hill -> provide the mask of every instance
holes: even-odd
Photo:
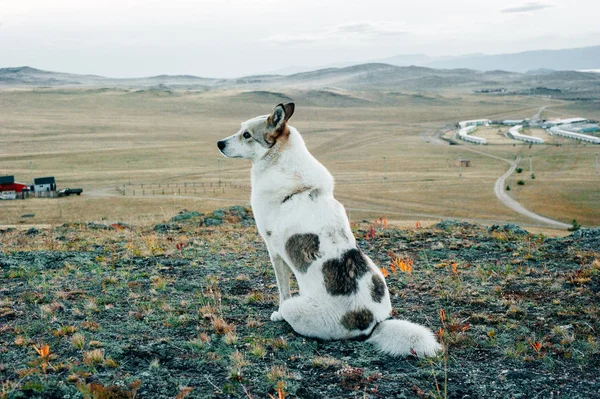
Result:
[[[396,91],[421,92],[459,91],[468,92],[493,88],[502,88],[506,94],[519,94],[530,93],[531,88],[554,93],[555,97],[566,99],[600,99],[600,74],[589,72],[561,71],[547,71],[542,74],[523,74],[495,69],[485,72],[465,68],[441,69],[413,66],[402,67],[383,63],[369,63],[340,68],[329,68],[289,75],[265,75],[251,76],[234,79],[219,79],[205,78],[189,75],[163,75],[148,77],[120,79],[89,75],[81,75],[44,71],[28,67],[8,68],[0,68],[0,87],[92,87],[138,89],[158,91],[181,90],[224,90],[278,91],[283,89],[304,90],[347,90],[367,92]]]
[[[203,78],[189,75],[161,75],[149,77],[133,78],[110,78],[94,75],[84,75],[46,71],[33,68],[26,66],[20,67],[0,68],[0,87],[9,87],[13,86],[22,87],[52,87],[56,86],[109,87],[146,87],[161,86],[181,89],[189,87],[200,88],[206,88],[215,83],[216,79]]]
[[[540,69],[569,70],[595,69],[600,68],[600,45],[587,47],[555,50],[539,50],[514,53],[488,55],[484,54],[464,55],[452,57],[430,57],[423,55],[400,55],[379,60],[382,62],[400,66],[417,65],[444,69],[467,68],[484,71],[499,69],[522,73],[532,70]]]
[[[365,342],[349,341],[323,342],[298,336],[285,322],[271,322],[268,317],[277,305],[277,287],[266,249],[257,234],[249,208],[236,207],[207,214],[186,211],[159,225],[144,228],[124,225],[66,224],[52,229],[0,230],[0,270],[3,280],[0,303],[0,374],[3,398],[113,397],[170,398],[176,397],[219,398],[277,396],[277,390],[298,398],[365,397],[440,397],[447,386],[448,397],[512,398],[527,392],[543,392],[575,398],[592,398],[600,389],[597,371],[600,366],[600,310],[596,301],[600,290],[600,230],[582,230],[562,239],[533,236],[513,225],[483,227],[462,222],[445,221],[427,229],[397,229],[365,224],[352,226],[360,248],[385,268],[396,316],[422,323],[437,331],[448,351],[434,360],[396,359],[381,355]],[[394,258],[414,266],[404,272],[388,265]]]

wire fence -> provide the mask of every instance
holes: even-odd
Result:
[[[220,195],[232,192],[251,192],[251,185],[228,181],[210,182],[180,182],[158,183],[149,183],[123,184],[120,186],[115,186],[115,190],[121,195],[126,196],[147,196],[170,195]]]

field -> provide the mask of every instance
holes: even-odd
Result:
[[[528,234],[516,225],[484,227],[461,222],[445,222],[426,228],[399,229],[363,224],[352,225],[360,247],[385,269],[396,315],[428,326],[437,332],[446,350],[434,359],[397,359],[377,353],[367,342],[323,342],[297,336],[286,323],[273,323],[268,318],[277,305],[277,287],[266,249],[257,235],[250,210],[238,207],[205,215],[187,212],[156,226],[129,227],[100,224],[66,224],[50,229],[0,229],[0,271],[3,283],[0,292],[0,398],[216,398],[444,398],[483,397],[487,398],[532,397],[592,398],[599,392],[600,342],[600,310],[597,300],[600,287],[600,229],[583,230],[561,239]]]
[[[509,168],[504,160],[522,156],[522,168],[528,171],[529,153],[533,160],[535,180],[527,179],[522,187],[515,183],[522,176],[512,175],[511,194],[530,210],[567,223],[575,219],[584,226],[600,225],[600,178],[594,171],[594,155],[599,148],[554,138],[549,145],[531,147],[513,143],[489,130],[495,141],[489,146],[447,145],[437,136],[453,128],[456,121],[472,118],[528,118],[545,105],[544,117],[578,115],[599,119],[600,111],[581,104],[544,98],[511,96],[496,97],[445,91],[435,94],[286,89],[285,93],[226,89],[211,91],[49,88],[45,89],[5,89],[0,91],[0,174],[15,175],[17,181],[30,183],[32,177],[55,176],[60,187],[83,187],[82,197],[1,202],[0,225],[28,224],[49,225],[80,221],[116,222],[150,224],[167,219],[183,209],[207,211],[220,207],[249,202],[249,162],[222,158],[216,148],[215,141],[236,132],[240,122],[256,115],[268,113],[276,103],[294,100],[298,108],[291,122],[302,132],[311,152],[328,167],[336,179],[336,196],[344,203],[352,220],[373,219],[382,215],[399,222],[458,218],[490,223],[506,221],[533,227],[537,224],[505,207],[493,196],[494,181]],[[471,158],[472,166],[459,171],[454,163],[459,156]]]

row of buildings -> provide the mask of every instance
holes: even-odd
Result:
[[[35,178],[32,185],[16,182],[14,176],[0,176],[0,199],[10,199],[25,198],[29,193],[40,194],[39,196],[43,196],[43,194],[51,194],[48,196],[52,196],[52,193],[56,193],[56,183],[54,177],[45,177]]]
[[[543,144],[544,140],[540,138],[528,135],[521,134],[521,130],[523,129],[523,125],[517,125],[512,127],[511,127],[508,132],[509,136],[516,140],[521,141],[532,144]]]
[[[521,131],[525,126],[532,127],[539,127],[547,130],[550,135],[560,136],[585,142],[595,144],[600,144],[600,138],[586,133],[600,132],[600,126],[597,121],[589,120],[585,118],[577,117],[575,118],[558,119],[548,121],[524,119],[518,120],[502,120],[494,121],[487,119],[482,119],[470,120],[458,122],[458,137],[465,141],[477,144],[487,144],[487,139],[469,134],[476,131],[478,126],[502,125],[507,126],[511,126],[507,134],[511,138],[531,144],[543,144],[544,140],[536,137],[522,134]]]

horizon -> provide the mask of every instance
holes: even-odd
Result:
[[[452,59],[457,59],[471,57],[480,57],[510,55],[514,55],[532,52],[557,51],[574,50],[593,47],[600,47],[600,44],[596,45],[581,47],[573,47],[557,49],[548,49],[544,48],[512,53],[478,53],[462,54],[454,56],[447,56],[433,57],[426,54],[398,54],[378,60],[367,60],[359,62],[340,62],[335,64],[325,65],[317,65],[309,67],[290,65],[277,71],[267,71],[246,75],[226,76],[209,76],[187,73],[158,73],[151,75],[113,76],[91,73],[85,73],[80,71],[64,70],[52,70],[46,69],[33,65],[0,65],[0,70],[5,69],[10,69],[29,68],[45,72],[70,74],[88,76],[93,76],[110,79],[134,79],[153,78],[163,76],[188,76],[209,79],[236,79],[255,76],[266,75],[271,75],[288,76],[301,73],[318,71],[330,69],[342,69],[359,65],[378,64],[384,64],[400,68],[407,68],[412,67],[425,68],[435,70],[442,70],[465,69],[461,67],[451,68],[443,68],[432,66],[416,64],[404,65],[398,65],[385,61],[396,57],[419,56],[430,57],[435,60]],[[570,70],[581,72],[600,73],[600,68],[572,69],[536,68],[539,69],[547,69],[551,71],[563,71]],[[499,68],[498,67],[497,71],[520,73],[520,72]],[[488,72],[492,70],[482,70],[474,68],[465,68],[477,71]],[[288,73],[284,72],[285,69],[292,70],[297,70]]]
[[[496,0],[483,4],[460,1],[449,4],[436,0],[413,4],[382,0],[375,7],[370,3],[356,2],[350,5],[339,0],[331,0],[324,4],[311,1],[295,4],[271,0],[244,1],[232,0],[226,8],[216,0],[193,2],[187,0],[144,2],[133,0],[122,2],[115,0],[87,2],[84,6],[72,0],[58,0],[51,8],[38,0],[25,0],[17,4],[6,5],[0,18],[0,65],[27,65],[44,70],[125,78],[165,74],[228,78],[273,73],[288,68],[319,69],[336,63],[362,64],[400,55],[426,55],[430,57],[481,54],[507,54],[544,49],[553,50],[597,45],[598,32],[594,18],[600,11],[600,4],[581,0],[575,8],[565,1],[518,1],[508,4]],[[547,21],[560,19],[561,31]],[[577,32],[567,36],[564,31]]]

